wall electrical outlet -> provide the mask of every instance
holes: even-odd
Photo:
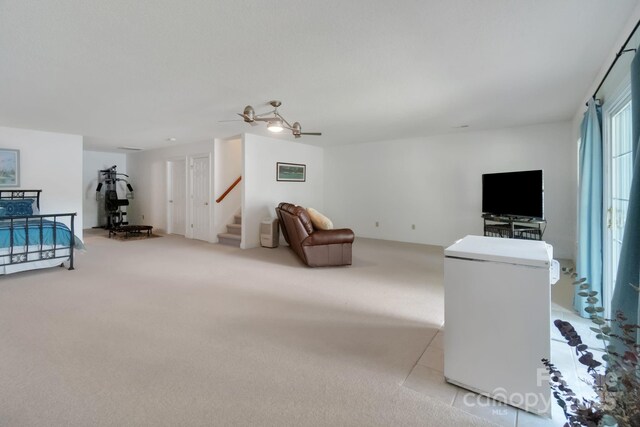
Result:
[[[416,228],[415,224],[412,224],[411,228],[413,229],[411,230],[415,230]]]
[[[379,223],[377,220],[375,223],[375,227],[379,227]]]

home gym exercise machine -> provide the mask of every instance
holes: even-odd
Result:
[[[111,230],[128,224],[126,210],[123,208],[129,205],[129,199],[134,199],[133,189],[129,182],[124,177],[129,178],[128,174],[118,173],[115,165],[107,169],[99,171],[100,177],[100,181],[96,189],[96,200],[100,201],[102,188],[105,187],[104,196],[104,211],[106,218],[106,225],[100,227]],[[117,192],[118,182],[125,182],[127,190],[124,199],[120,199]]]

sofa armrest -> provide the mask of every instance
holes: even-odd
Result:
[[[355,237],[354,232],[350,229],[333,229],[331,230],[316,230],[305,239],[302,243],[303,246],[326,245],[330,244],[353,243]]]

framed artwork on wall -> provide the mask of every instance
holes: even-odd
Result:
[[[306,182],[306,165],[302,164],[286,163],[281,162],[277,162],[277,170],[276,177],[277,181],[302,182]]]
[[[19,187],[20,165],[20,161],[19,150],[9,149],[4,149],[0,148],[0,187]]]

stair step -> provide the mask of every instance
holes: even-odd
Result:
[[[237,224],[233,223],[235,224],[227,224],[227,231],[229,234],[240,235],[241,235],[241,224]]]
[[[218,235],[219,243],[232,246],[236,246],[239,247],[240,245],[241,240],[241,236],[237,234],[225,233],[221,233],[219,234]]]
[[[242,218],[241,214],[238,214],[234,215],[234,223],[237,224],[241,224],[242,222]]]

